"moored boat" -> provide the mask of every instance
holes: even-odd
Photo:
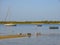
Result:
[[[50,29],[59,29],[59,27],[53,26],[51,27],[48,28]]]
[[[5,24],[3,25],[10,26],[16,26],[16,24]]]
[[[38,27],[42,27],[42,25],[37,25]]]
[[[10,26],[16,26],[16,24],[8,23],[3,25]],[[7,19],[9,12],[9,7],[7,13],[5,20],[6,22],[7,20]],[[9,20],[9,22],[10,22],[10,21]]]

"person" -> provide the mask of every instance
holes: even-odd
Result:
[[[30,39],[31,36],[31,33],[27,33],[27,35]]]

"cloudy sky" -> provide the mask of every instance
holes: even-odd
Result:
[[[58,0],[0,0],[0,21],[5,21],[5,17],[6,19],[8,21],[33,21],[46,20],[60,20],[60,1]],[[8,13],[8,17],[6,18],[6,17]]]

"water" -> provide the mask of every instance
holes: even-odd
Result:
[[[11,34],[24,33],[28,33],[28,32],[33,34],[37,32],[41,32],[43,34],[47,34],[56,33],[58,35],[47,35],[43,36],[43,35],[38,37],[34,36],[30,38],[26,37],[24,38],[20,38],[8,39],[4,39],[0,40],[0,45],[60,45],[60,30],[60,25],[56,24],[55,25],[53,24],[54,25],[50,24],[43,24],[42,27],[37,27],[36,25],[26,24],[17,24],[17,26],[5,26],[0,24],[0,35],[7,35]],[[59,29],[49,29],[50,26],[58,26],[59,28]]]

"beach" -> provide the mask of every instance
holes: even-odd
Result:
[[[13,38],[17,38],[28,37],[24,35],[3,35],[5,36],[0,36],[0,39],[6,39]]]

